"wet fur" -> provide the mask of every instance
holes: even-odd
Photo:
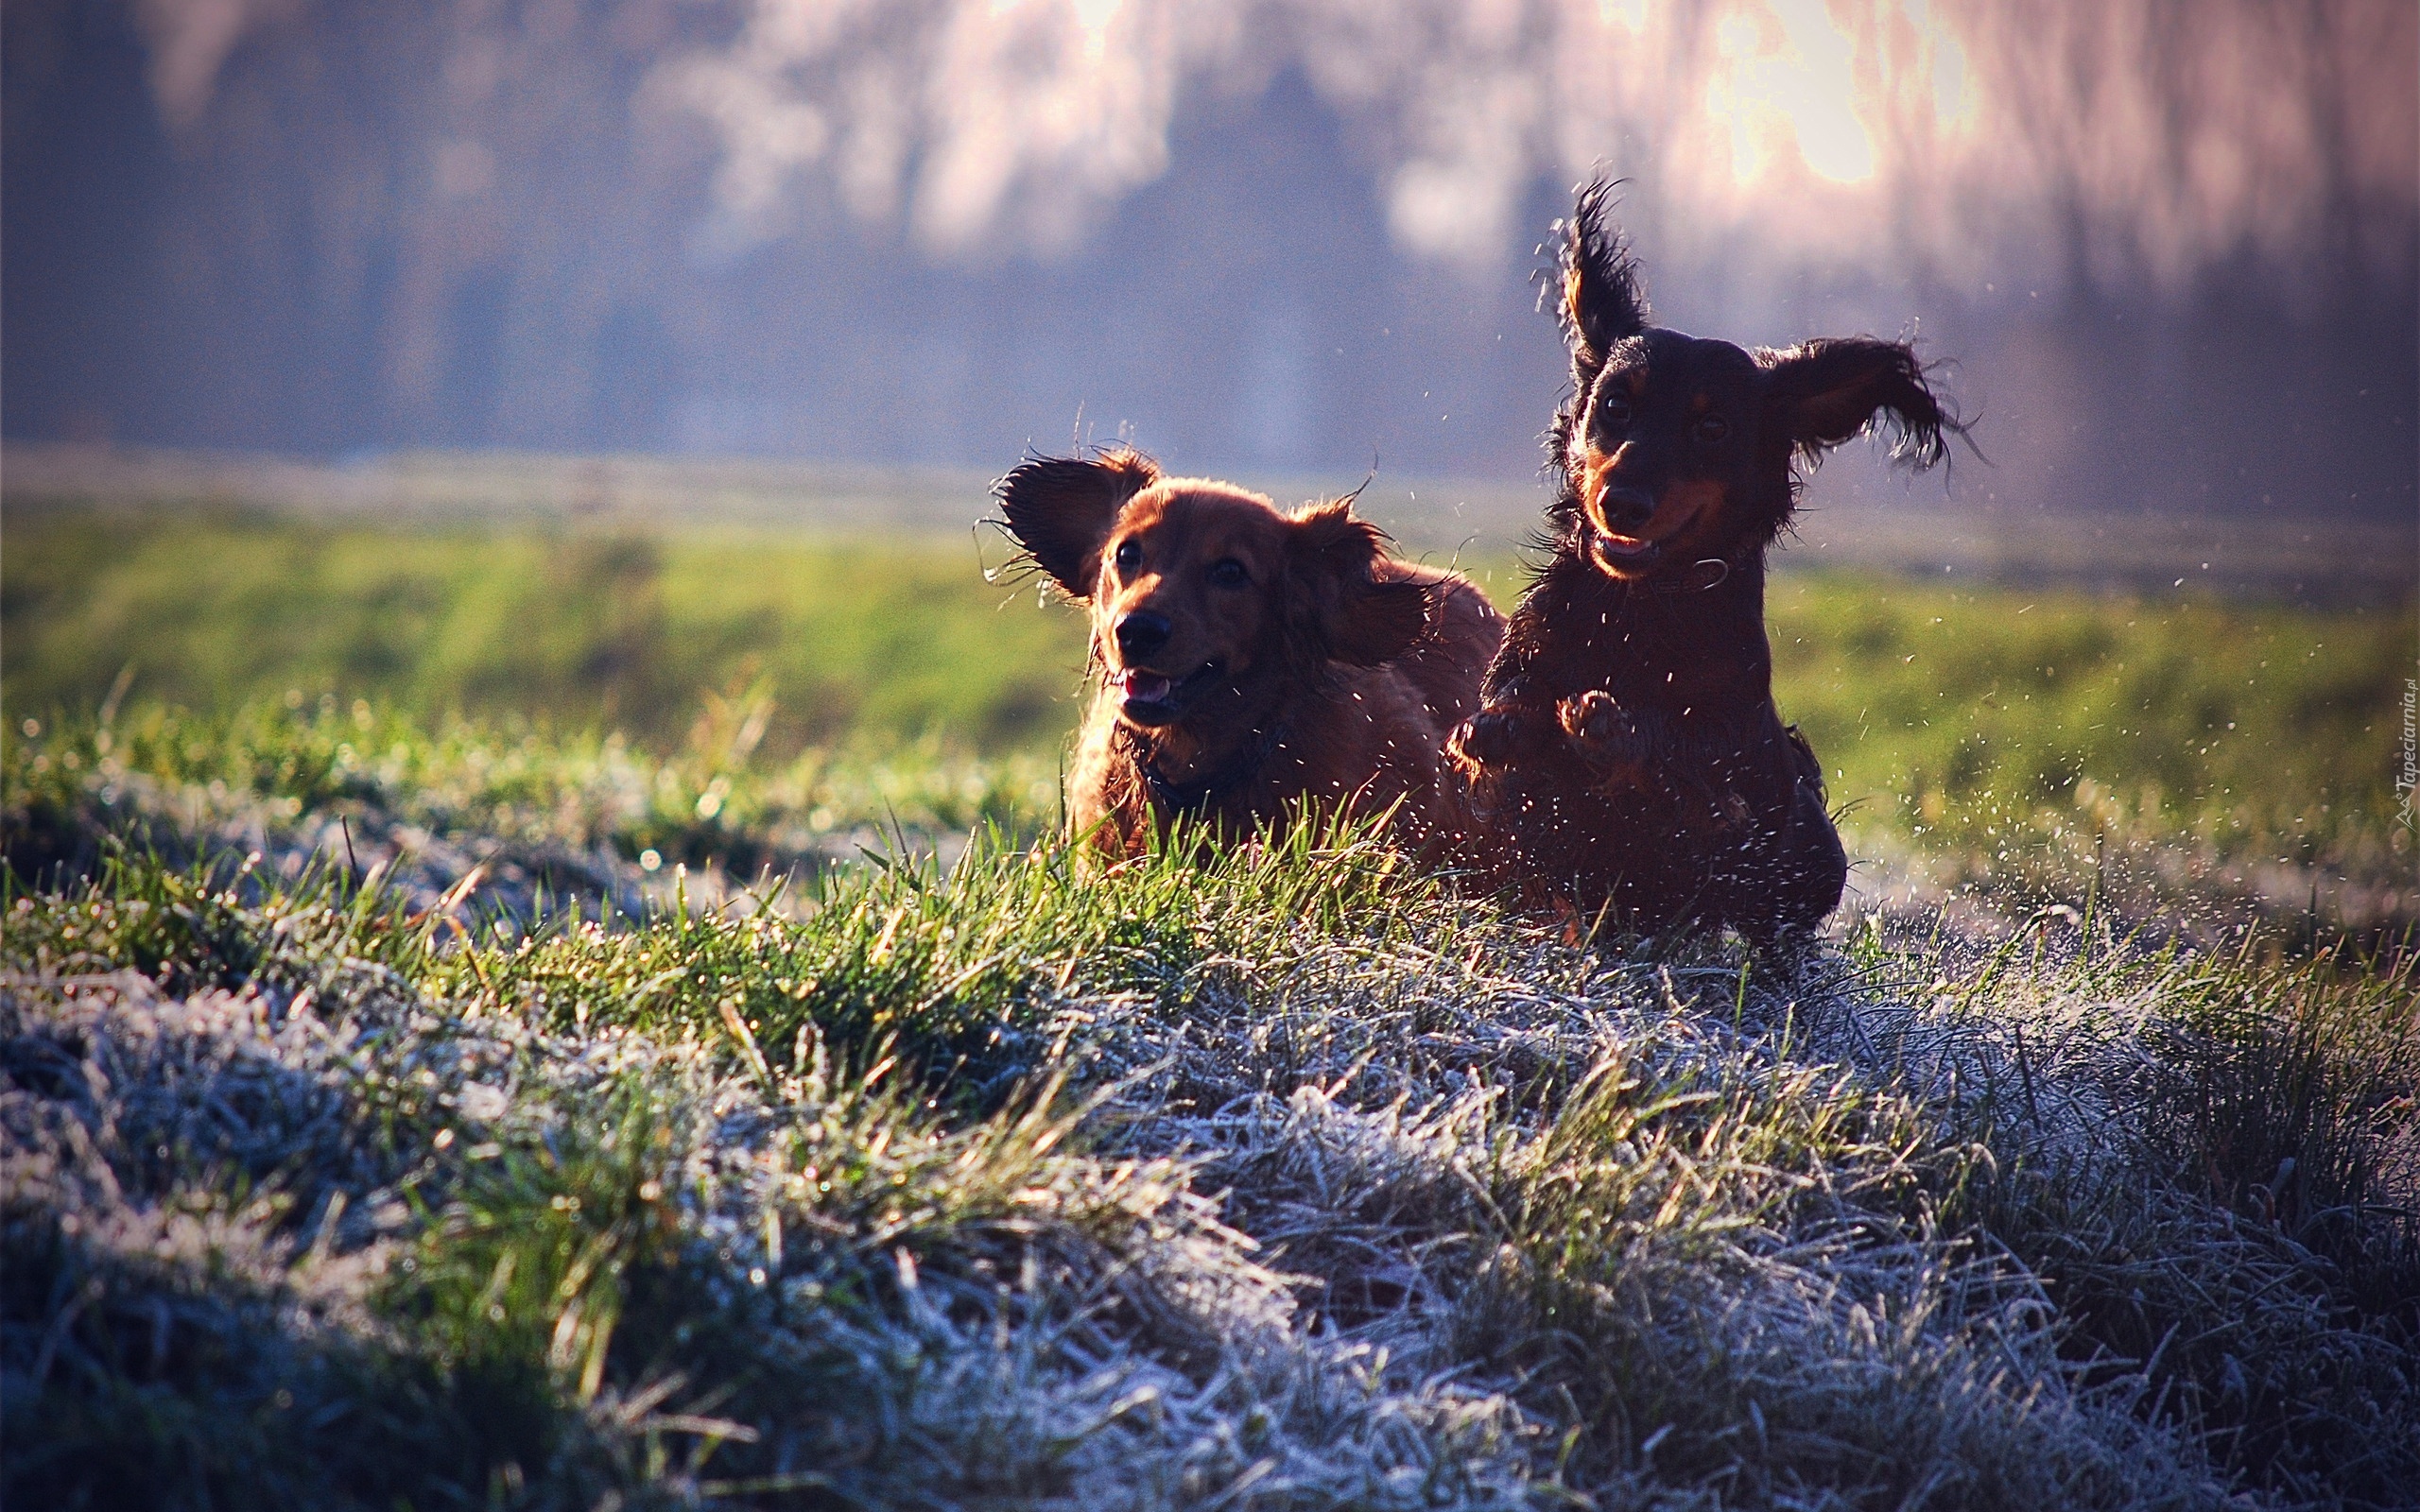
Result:
[[[1634,262],[1609,219],[1609,185],[1583,191],[1561,251],[1559,312],[1572,361],[1572,389],[1547,437],[1557,490],[1541,541],[1547,555],[1482,681],[1481,711],[1452,735],[1451,753],[1472,781],[1475,805],[1496,833],[1495,879],[1535,904],[1651,930],[1736,927],[1758,941],[1816,925],[1839,904],[1846,860],[1826,809],[1819,762],[1773,704],[1764,611],[1766,553],[1789,520],[1806,466],[1880,420],[1899,432],[1898,456],[1922,468],[1943,457],[1945,435],[1963,434],[1907,345],[1856,337],[1754,352],[1653,326]]]
[[[1500,644],[1503,620],[1464,577],[1390,558],[1380,533],[1339,500],[1284,514],[1261,496],[1214,480],[1165,477],[1146,455],[1119,447],[1087,457],[1030,459],[994,488],[1006,524],[1032,562],[1088,610],[1096,696],[1079,737],[1067,795],[1071,833],[1119,857],[1138,854],[1181,816],[1231,839],[1286,818],[1305,803],[1321,813],[1393,814],[1394,833],[1426,861],[1441,860],[1469,844],[1469,790],[1443,756],[1444,735],[1478,708],[1478,679]],[[1220,668],[1169,717],[1136,718],[1119,682],[1130,665],[1175,683]],[[1117,628],[1138,612],[1160,615],[1168,625],[1167,644],[1142,659],[1126,656]],[[1216,581],[1211,569],[1233,560],[1247,572],[1243,584]]]

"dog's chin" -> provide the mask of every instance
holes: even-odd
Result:
[[[1129,723],[1146,729],[1161,728],[1177,722],[1182,716],[1182,711],[1170,701],[1128,698],[1120,704],[1120,716]]]
[[[1142,728],[1159,728],[1178,722],[1198,696],[1217,682],[1223,674],[1223,663],[1214,660],[1179,680],[1163,674],[1129,669],[1115,679],[1122,694],[1119,713],[1128,722]]]
[[[1600,571],[1617,579],[1628,580],[1642,578],[1653,573],[1667,557],[1663,541],[1615,536],[1592,529],[1589,533],[1589,551],[1591,558]]]

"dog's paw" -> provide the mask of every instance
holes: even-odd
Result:
[[[1635,766],[1646,759],[1646,741],[1633,716],[1603,690],[1592,690],[1563,701],[1558,710],[1558,719],[1576,750],[1592,765],[1607,769]]]
[[[1485,709],[1468,718],[1449,735],[1446,745],[1447,754],[1467,771],[1500,765],[1538,743],[1540,719],[1535,713],[1513,707],[1500,706]]]

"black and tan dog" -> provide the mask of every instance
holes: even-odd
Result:
[[[1443,754],[1444,736],[1478,707],[1478,679],[1500,643],[1503,620],[1466,578],[1391,558],[1377,530],[1339,500],[1283,513],[1262,495],[1208,479],[1167,477],[1142,454],[1119,447],[1089,457],[1030,459],[995,486],[1007,526],[1032,560],[1090,613],[1092,666],[1101,685],[1080,736],[1067,793],[1071,831],[1115,855],[1136,855],[1178,819],[1197,820],[1210,835],[1236,838],[1301,812],[1390,816],[1394,837],[1431,864],[1461,852],[1469,833],[1468,788]]]
[[[1608,217],[1608,184],[1582,192],[1561,255],[1561,316],[1572,359],[1573,390],[1547,439],[1560,488],[1547,520],[1547,558],[1509,621],[1504,645],[1484,678],[1481,710],[1450,741],[1501,846],[1498,878],[1531,902],[1651,930],[1734,926],[1756,941],[1817,924],[1839,904],[1847,868],[1812,750],[1775,711],[1764,615],[1765,554],[1792,516],[1800,468],[1884,418],[1901,434],[1898,456],[1927,467],[1962,428],[1933,392],[1909,346],[1868,338],[1817,339],[1785,351],[1753,350],[1651,326],[1635,267]]]

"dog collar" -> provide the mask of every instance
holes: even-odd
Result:
[[[1171,782],[1159,772],[1148,742],[1130,727],[1120,723],[1116,728],[1125,753],[1140,772],[1154,801],[1173,817],[1197,816],[1218,798],[1244,784],[1253,777],[1285,738],[1284,724],[1272,725],[1243,751],[1206,777],[1184,782]]]
[[[1687,571],[1669,582],[1651,582],[1651,591],[1670,594],[1709,591],[1726,581],[1732,571],[1731,563],[1725,558],[1713,558],[1697,560]]]

